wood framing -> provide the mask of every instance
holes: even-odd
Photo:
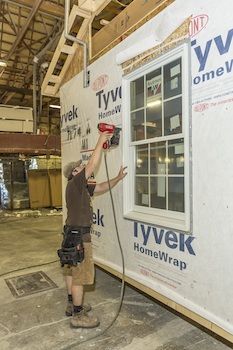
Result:
[[[160,12],[175,0],[161,0],[149,1],[145,2],[144,0],[135,0],[117,16],[107,25],[98,32],[95,35],[92,39],[92,59],[96,58],[107,51],[114,46],[123,39],[123,35],[128,35],[134,31],[148,20],[147,16],[153,17]]]
[[[47,72],[43,82],[41,90],[43,95],[52,96],[58,96],[59,89],[63,78],[70,64],[74,54],[79,44],[74,43],[70,46],[66,44],[66,40],[64,36],[64,32],[63,32]],[[84,18],[78,33],[77,32],[76,38],[82,40],[86,33],[89,29],[89,26],[93,18],[91,12],[86,11],[82,9],[75,5],[72,9],[69,17],[68,26],[69,32],[77,16]],[[59,74],[55,76],[54,71],[61,55],[65,53],[65,54],[69,55],[68,56]]]
[[[48,0],[44,0],[42,4],[41,3],[40,8],[39,10],[46,13],[51,14],[51,15],[63,18],[64,16],[64,9],[63,7],[52,2]],[[35,1],[33,0],[15,0],[15,3],[19,5],[19,6],[21,5],[33,8]]]
[[[142,25],[148,20],[160,12],[166,7],[171,4],[174,0],[158,0],[145,2],[144,0],[135,0],[106,26],[91,38],[91,24],[94,18],[109,2],[109,0],[105,0],[96,12],[85,11],[76,6],[73,6],[69,19],[69,29],[71,28],[77,15],[85,18],[80,29],[76,37],[83,40],[85,36],[89,43],[89,59],[93,61],[109,50]],[[65,44],[66,41],[63,34],[59,42],[42,85],[42,95],[53,96],[58,97],[59,89],[61,85],[68,81],[82,70],[83,64],[83,56],[81,51],[76,49],[78,46],[75,42],[71,47]],[[64,65],[59,75],[53,74],[60,56],[63,53],[67,54],[68,56]]]

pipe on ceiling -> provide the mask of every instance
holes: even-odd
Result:
[[[88,56],[87,52],[88,50],[87,43],[73,36],[69,35],[68,24],[69,15],[70,9],[70,0],[65,0],[65,12],[64,31],[64,35],[66,39],[79,44],[82,46],[83,46],[84,58],[84,63],[83,80],[83,84],[84,88],[88,87],[89,85],[89,75],[87,70],[88,62]]]

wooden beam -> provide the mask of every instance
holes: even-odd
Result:
[[[10,56],[11,57],[14,52],[16,48],[20,43],[23,39],[27,31],[30,26],[33,19],[37,12],[43,1],[44,0],[36,0],[38,1],[34,2],[32,9],[29,15],[25,24],[24,25],[16,38],[16,39],[7,55],[5,59],[7,60]]]
[[[72,46],[67,46],[65,37],[63,33],[60,39],[51,62],[48,69],[43,81],[41,89],[43,95],[52,96],[58,96],[59,94],[60,83],[61,83],[67,71],[78,46],[78,43],[73,43]],[[68,32],[72,27],[74,22],[78,16],[83,18],[81,26],[76,36],[78,39],[82,40],[88,30],[89,26],[92,21],[93,17],[91,13],[80,8],[74,5],[69,16],[68,27]],[[54,81],[54,71],[60,56],[64,51],[68,56],[60,72],[58,77]],[[54,83],[51,87],[50,83]]]
[[[59,155],[61,154],[61,143],[60,136],[52,135],[40,135],[20,133],[2,133],[0,140],[0,154],[4,153],[16,153],[31,154],[44,155],[48,154]]]
[[[175,0],[156,0],[152,1],[138,0],[134,0],[117,16],[107,25],[94,35],[92,39],[92,58],[95,59],[97,55],[99,55],[109,50],[109,46],[114,47],[122,38],[122,36],[128,34],[133,31],[144,23],[146,18],[149,16],[153,17],[160,12],[166,7],[171,4]]]
[[[24,88],[19,88],[7,85],[0,85],[0,90],[2,90],[8,92],[12,92],[21,94],[32,95],[32,90]]]
[[[44,0],[40,7],[40,11],[58,17],[64,18],[64,7],[56,4],[48,0]],[[26,6],[30,8],[32,8],[35,2],[35,0],[13,0],[11,2],[16,4]]]

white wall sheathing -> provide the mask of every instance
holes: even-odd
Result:
[[[192,129],[193,231],[191,236],[173,229],[163,229],[151,224],[123,219],[123,195],[122,184],[118,185],[113,191],[121,240],[125,254],[126,274],[130,277],[212,322],[233,335],[233,311],[232,294],[233,276],[231,272],[233,263],[232,249],[233,245],[233,180],[232,141],[233,119],[233,26],[232,22],[233,2],[229,0],[185,0],[177,0],[160,14],[164,19],[174,14],[179,18],[187,18],[192,15],[193,19],[190,23],[192,90]],[[123,118],[122,109],[124,98],[121,93],[122,71],[116,60],[119,54],[127,50],[126,41],[114,48],[90,66],[90,87],[83,89],[83,74],[81,73],[64,85],[61,91],[61,122],[63,166],[69,161],[81,158],[86,161],[90,155],[98,137],[97,124],[101,122],[112,123],[121,127]],[[96,260],[121,272],[121,262],[109,197],[107,193],[94,199],[94,228],[92,236]],[[110,177],[115,176],[122,162],[122,139],[121,145],[107,154],[109,167]],[[134,39],[153,36],[153,30],[162,23],[155,17],[133,34]],[[178,243],[174,249],[169,248],[164,238],[168,230],[172,231]],[[148,256],[134,248],[137,244],[153,251],[160,252],[159,258]],[[103,159],[96,177],[97,181],[105,181],[106,177]],[[170,257],[180,263],[176,266],[164,257]],[[143,240],[143,231],[148,233],[147,241]],[[161,235],[161,241],[156,240],[155,232]],[[142,39],[139,44],[145,49]],[[65,187],[65,179],[63,179],[63,192]]]

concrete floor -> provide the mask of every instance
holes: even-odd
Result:
[[[100,328],[89,330],[74,330],[69,327],[69,318],[65,317],[64,312],[66,301],[66,292],[60,266],[58,262],[18,271],[2,276],[6,272],[34,265],[43,264],[57,260],[56,251],[60,243],[62,220],[61,215],[43,215],[39,217],[6,217],[0,216],[0,245],[1,249],[0,260],[0,350],[31,350],[44,349],[55,350],[76,349],[115,350],[119,349],[132,350],[220,350],[233,349],[232,345],[224,343],[183,319],[146,296],[127,286],[122,310],[114,325],[103,334],[92,340],[82,342],[101,333],[111,322],[118,307],[121,286],[120,281],[100,269],[96,270],[96,284],[86,292],[86,301],[92,304],[93,312],[98,315],[101,321]],[[18,276],[32,273],[42,271],[58,286],[52,289],[16,298],[10,290],[5,279],[13,281]],[[25,288],[30,292],[30,282]]]

